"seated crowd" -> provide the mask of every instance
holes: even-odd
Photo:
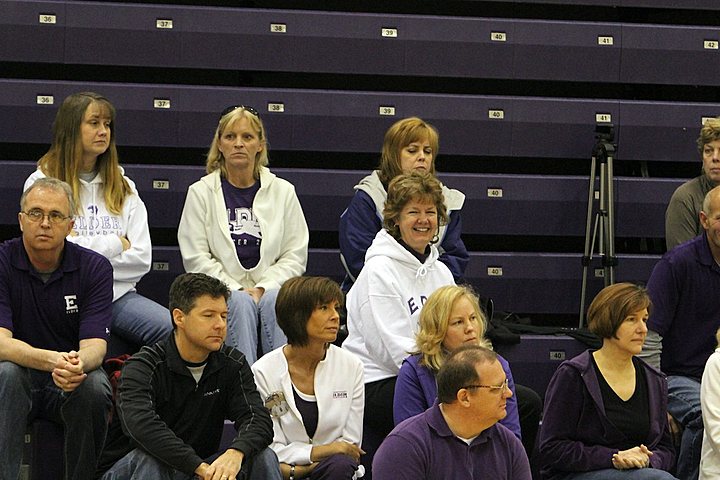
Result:
[[[589,329],[602,339],[602,346],[560,364],[545,393],[515,383],[509,362],[495,353],[485,335],[488,320],[476,293],[462,282],[469,257],[460,235],[463,193],[444,187],[434,173],[440,138],[434,127],[415,117],[398,121],[386,132],[379,169],[362,180],[339,225],[341,258],[347,274],[342,287],[326,277],[306,277],[309,233],[294,187],[268,170],[268,135],[257,112],[250,106],[231,106],[221,113],[207,158],[207,175],[189,187],[177,238],[186,272],[172,282],[167,309],[136,293],[135,285],[149,269],[151,250],[147,212],[135,186],[119,164],[114,135],[116,111],[109,100],[92,92],[70,95],[57,112],[52,146],[25,184],[18,215],[22,236],[0,245],[0,479],[18,479],[26,426],[39,417],[64,426],[64,476],[68,479],[368,479],[441,478],[531,480],[534,465],[543,479],[715,479],[720,471],[717,370],[714,339],[720,320],[720,186],[705,192],[698,214],[700,233],[667,253],[654,269],[647,288],[629,284],[610,285],[599,293],[588,309]],[[139,350],[125,362],[115,390],[101,368],[111,333]],[[713,180],[720,163],[720,122],[708,121],[701,132],[704,175]],[[236,434],[229,442],[221,442],[225,421],[232,421]],[[347,339],[339,339],[343,307],[347,312]]]

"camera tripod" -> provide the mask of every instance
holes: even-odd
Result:
[[[582,259],[583,270],[580,307],[579,328],[583,328],[585,317],[585,307],[588,278],[588,271],[592,261],[597,240],[597,255],[601,257],[604,287],[615,283],[615,269],[617,262],[615,251],[614,197],[613,190],[613,156],[615,150],[613,125],[597,125],[596,130],[596,142],[592,150],[591,165],[589,181],[584,253]],[[598,163],[600,167],[599,174],[599,189],[596,197],[595,189],[597,169]],[[593,214],[596,198],[598,201],[597,211]]]

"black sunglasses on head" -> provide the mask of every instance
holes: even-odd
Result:
[[[230,113],[239,108],[241,108],[255,116],[259,118],[259,114],[257,110],[254,108],[250,106],[242,105],[234,105],[226,107],[222,112],[221,111],[220,119],[229,113]]]

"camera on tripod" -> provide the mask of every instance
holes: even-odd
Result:
[[[595,131],[596,144],[593,149],[593,156],[600,157],[605,157],[610,152],[614,152],[616,146],[614,143],[614,124],[596,124]]]
[[[615,268],[617,264],[617,258],[615,254],[614,219],[613,166],[613,158],[616,148],[614,142],[614,124],[596,124],[595,129],[596,142],[592,150],[590,174],[589,181],[584,253],[581,260],[583,269],[580,306],[579,327],[582,328],[584,323],[586,294],[589,271],[597,245],[597,255],[602,259],[602,274],[605,286],[615,283]],[[595,200],[596,179],[599,186],[597,206]],[[599,163],[599,173],[597,168]]]
[[[614,124],[596,124],[595,131],[595,138],[599,141],[607,142],[612,143],[614,140]]]

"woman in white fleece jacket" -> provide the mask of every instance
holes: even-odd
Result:
[[[301,207],[292,184],[272,174],[267,167],[268,162],[266,133],[261,120],[254,109],[244,106],[233,106],[222,112],[207,158],[206,169],[208,174],[190,186],[178,229],[178,240],[186,272],[202,272],[224,281],[232,291],[228,304],[228,329],[226,343],[242,351],[251,365],[257,359],[258,349],[262,355],[284,344],[286,339],[276,322],[274,308],[277,291],[288,278],[304,274],[307,261],[309,233]],[[258,346],[258,329],[261,334]]]
[[[379,231],[367,252],[364,266],[348,294],[347,307],[348,336],[342,347],[357,355],[364,364],[365,398],[366,412],[373,412],[364,419],[364,444],[367,450],[373,449],[372,440],[384,438],[393,428],[393,400],[395,383],[402,362],[415,348],[415,335],[418,329],[419,315],[425,301],[437,288],[454,283],[453,276],[448,267],[438,260],[439,254],[434,244],[438,241],[439,226],[447,223],[448,217],[440,182],[431,173],[413,172],[397,176],[390,182],[384,210],[383,230]]]
[[[124,175],[119,163],[114,134],[115,109],[109,100],[97,93],[84,92],[69,95],[58,110],[53,127],[53,142],[49,150],[38,162],[38,168],[25,182],[24,189],[28,188],[38,179],[47,176],[63,180],[71,186],[78,210],[75,214],[73,231],[67,240],[97,252],[108,258],[113,267],[114,281],[112,332],[134,346],[151,345],[163,339],[172,329],[169,311],[157,303],[138,294],[135,290],[136,283],[150,270],[152,251],[146,209],[132,181]]]
[[[276,304],[278,322],[288,339],[288,344],[260,358],[252,367],[258,389],[273,418],[274,436],[271,446],[277,455],[284,478],[308,478],[312,480],[349,480],[362,475],[363,469],[359,467],[360,447],[364,406],[363,365],[355,356],[333,345],[339,329],[339,308],[344,296],[336,282],[324,277],[296,277],[287,281],[280,290]]]

